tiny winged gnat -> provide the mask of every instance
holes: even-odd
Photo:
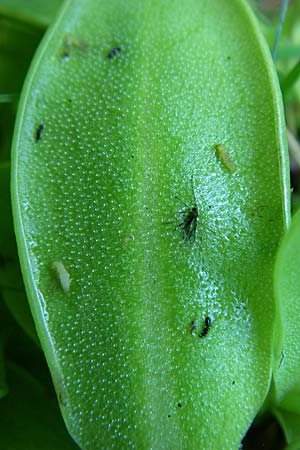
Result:
[[[181,221],[177,224],[175,228],[181,230],[182,234],[183,241],[188,242],[194,242],[195,240],[197,228],[199,212],[198,211],[198,207],[196,201],[194,187],[193,182],[193,178],[192,176],[193,196],[193,204],[189,205],[181,200],[177,195],[175,197],[184,205],[184,209],[179,212],[180,217]],[[176,223],[174,220],[170,222],[163,222],[166,224],[172,224]]]
[[[185,205],[185,209],[179,212],[182,219],[181,223],[178,224],[176,228],[180,228],[182,230],[183,240],[185,241],[194,242],[196,234],[197,227],[198,221],[198,214],[199,216],[195,195],[193,176],[192,177],[193,199],[193,204],[194,205],[190,206],[181,201]]]

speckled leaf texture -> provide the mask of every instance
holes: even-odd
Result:
[[[112,449],[175,449],[236,450],[269,390],[274,312],[272,272],[276,248],[287,224],[287,175],[281,102],[273,66],[252,14],[243,0],[125,1],[68,0],[39,49],[26,83],[20,107],[13,150],[13,199],[15,226],[23,274],[35,322],[51,371],[66,425],[80,447],[89,450]]]

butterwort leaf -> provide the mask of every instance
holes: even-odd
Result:
[[[47,358],[66,425],[81,449],[130,448],[229,450],[237,448],[268,393],[271,375],[274,308],[272,273],[276,249],[288,221],[288,176],[282,105],[273,64],[248,5],[242,0],[158,1],[153,2],[68,0],[39,48],[25,85],[18,116],[13,151],[13,209],[22,271],[36,326]],[[231,163],[224,164],[224,155],[216,155],[216,145],[225,149]]]

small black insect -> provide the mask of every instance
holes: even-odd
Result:
[[[204,337],[208,334],[211,324],[211,320],[209,316],[208,315],[205,319],[205,326],[201,334],[199,334],[200,339],[201,338]]]
[[[183,234],[183,240],[193,242],[195,239],[195,235],[197,227],[198,209],[196,205],[195,204],[192,208],[188,208],[182,211],[181,212],[183,219],[181,223],[176,226],[181,229]]]
[[[196,233],[198,218],[198,208],[196,202],[194,186],[193,179],[192,175],[192,183],[194,202],[193,206],[191,207],[185,204],[186,209],[180,212],[182,218],[182,222],[176,226],[180,228],[182,231],[184,241],[194,242]]]
[[[121,52],[121,47],[116,47],[111,50],[110,51],[107,56],[107,59],[112,60],[117,54]]]
[[[175,229],[181,229],[182,233],[182,237],[184,241],[194,242],[197,228],[198,217],[199,213],[198,212],[198,208],[196,203],[195,192],[193,182],[193,176],[192,181],[194,201],[193,205],[191,206],[185,203],[177,196],[174,196],[183,204],[185,208],[179,212],[181,218],[181,222],[176,225]],[[169,222],[164,222],[164,224],[175,224],[174,220]]]
[[[42,132],[44,128],[44,125],[42,124],[40,124],[37,129],[36,132],[36,134],[35,137],[37,143],[41,138]]]

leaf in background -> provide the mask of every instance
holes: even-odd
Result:
[[[6,318],[3,313],[4,313],[3,302],[1,296],[1,292],[0,294],[0,399],[6,395],[8,391],[7,383],[6,379],[6,375],[4,359],[4,349],[5,341],[7,334],[7,324],[4,319],[6,319]]]
[[[34,52],[43,34],[41,30],[18,21],[0,15],[0,95],[2,100],[11,98],[11,102],[6,103],[0,102],[0,160],[5,161],[10,159],[11,143],[15,118],[16,106],[16,101]]]
[[[275,289],[277,300],[278,313],[277,313],[275,341],[276,342],[274,367],[275,409],[278,418],[282,424],[289,442],[300,438],[300,354],[299,350],[300,328],[300,324],[299,320],[300,314],[300,211],[298,211],[293,218],[292,224],[279,249],[276,265],[275,276]]]
[[[4,364],[3,345],[2,339],[0,336],[0,399],[6,395],[8,391],[8,389],[6,379],[6,374]]]
[[[0,93],[5,94],[18,93],[21,87],[33,55],[36,48],[43,34],[43,31],[36,27],[0,15],[0,63],[1,67],[0,76]]]
[[[0,289],[2,292],[2,296],[15,319],[28,334],[38,344],[38,339],[36,335],[35,328],[29,308],[20,270],[14,232],[13,226],[10,196],[10,163],[0,163],[0,209],[1,213],[0,230]]]
[[[20,107],[13,153],[13,200],[15,224],[23,275],[39,335],[50,367],[66,423],[72,435],[83,449],[124,448],[194,448],[232,450],[237,447],[264,400],[270,384],[274,311],[272,272],[278,242],[285,231],[288,214],[288,175],[284,142],[284,126],[281,101],[273,66],[256,24],[246,4],[239,0],[167,1],[163,2],[115,1],[74,0],[66,3],[59,18],[41,45],[27,80]],[[217,159],[216,144],[224,149]],[[232,161],[231,172],[224,161]]]
[[[19,327],[13,319],[7,308],[3,299],[2,292],[0,292],[0,398],[6,395],[8,391],[8,387],[6,370],[6,366],[5,362],[8,355],[8,348],[13,341],[14,341],[18,334]],[[26,336],[25,338],[18,342],[18,352],[22,353],[22,357],[26,353],[26,349],[24,348],[26,345]],[[10,354],[14,352],[10,352]]]
[[[291,446],[295,444],[295,442],[298,443],[298,448],[296,445],[296,450],[300,448],[299,444],[300,440],[300,433],[299,429],[300,419],[300,414],[293,412],[289,412],[288,410],[277,408],[275,408],[274,413],[278,420],[281,425],[285,435],[286,440]]]
[[[42,28],[46,27],[50,25],[54,19],[63,1],[64,0],[52,0],[48,1],[40,0],[0,0],[0,15],[3,15],[17,19],[23,22],[31,23],[38,26]]]
[[[12,365],[8,367],[8,374],[10,393],[0,400],[0,448],[4,450],[63,450],[74,450],[79,449],[69,436],[65,428],[57,405],[36,379],[19,367]]]

